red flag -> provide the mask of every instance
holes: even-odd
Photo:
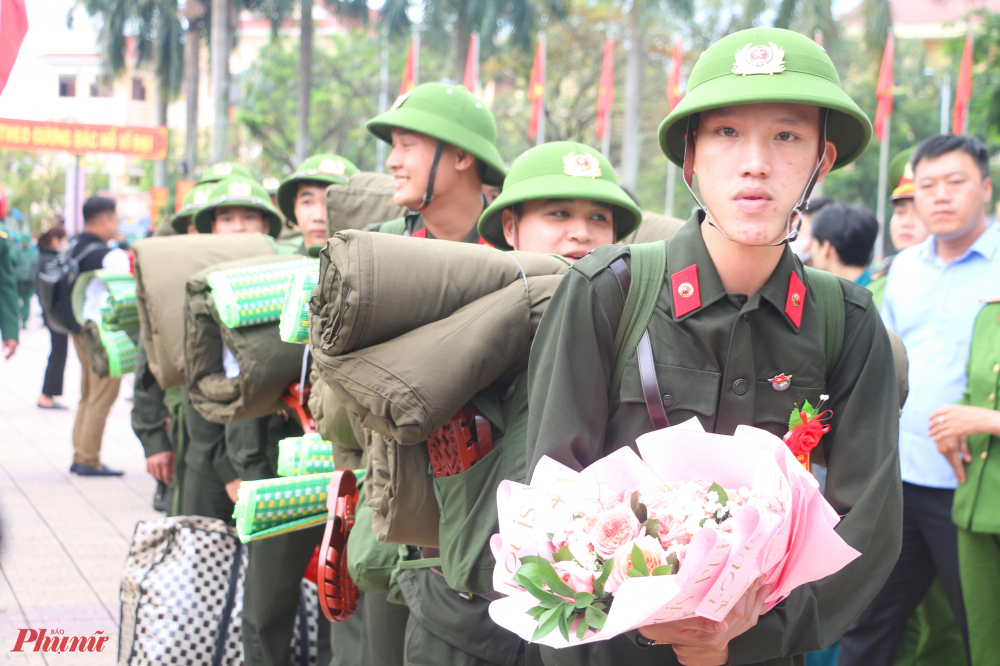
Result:
[[[18,53],[21,44],[28,28],[26,9],[24,0],[0,0],[0,93],[4,89]]]
[[[613,72],[614,62],[614,43],[609,37],[606,41],[598,94],[597,121],[596,133],[599,138],[604,137],[610,125],[610,117],[614,96],[614,76]]]
[[[952,134],[965,134],[966,128],[969,102],[972,96],[972,53],[973,39],[971,31],[967,36],[962,57],[959,76],[956,88],[952,127]]]
[[[541,116],[544,112],[544,104],[546,55],[545,38],[541,34],[539,38],[529,84],[528,96],[531,103],[531,108],[529,126],[529,138],[535,138],[537,134]]]
[[[671,66],[668,79],[667,95],[669,106],[669,110],[673,111],[682,98],[681,83],[682,76],[683,54],[682,44],[679,37],[675,43],[672,57]]]
[[[413,38],[405,67],[400,88],[399,95],[403,95],[411,90],[416,86],[417,74],[418,42]]]
[[[893,108],[893,71],[894,49],[894,35],[889,33],[885,47],[877,87],[877,106],[874,124],[874,131],[879,141],[883,140],[886,121],[891,116]]]
[[[463,82],[464,87],[474,94],[478,85],[479,55],[479,36],[477,32],[470,35],[470,42]]]

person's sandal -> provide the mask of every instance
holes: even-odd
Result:
[[[41,409],[54,410],[68,410],[68,408],[60,403],[54,401],[53,404],[48,406],[44,405],[40,403],[36,403],[36,406]]]

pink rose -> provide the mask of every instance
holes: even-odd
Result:
[[[619,547],[634,540],[639,535],[641,526],[634,514],[628,506],[620,506],[600,514],[591,531],[590,537],[595,551],[602,559],[606,560],[612,557]]]
[[[648,534],[629,543],[622,545],[614,555],[614,564],[606,585],[606,590],[614,593],[623,582],[628,579],[628,571],[633,568],[632,556],[633,546],[638,546],[643,555],[649,575],[651,575],[654,569],[664,564],[666,559],[666,553],[657,539]]]
[[[563,561],[559,562],[554,562],[552,565],[561,580],[576,592],[580,592],[593,593],[594,576],[588,571],[581,566],[571,561]]]

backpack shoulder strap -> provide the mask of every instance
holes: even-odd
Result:
[[[395,235],[404,235],[406,228],[406,218],[399,218],[394,220],[383,223],[378,230],[381,233],[387,233]]]
[[[95,242],[86,246],[79,256],[72,256],[72,252],[70,253],[70,257],[79,264],[86,258],[95,252],[101,249],[107,249],[107,246],[101,243]]]
[[[843,298],[843,291],[837,277],[830,273],[809,267],[804,267],[810,288],[814,288],[819,306],[819,314],[823,330],[824,348],[826,363],[826,376],[829,377],[833,369],[839,361],[844,339],[845,313]]]
[[[631,269],[620,259],[613,263],[611,267],[616,276],[625,301],[623,312],[614,341],[615,362],[609,394],[609,402],[618,393],[626,365],[634,348],[641,358],[650,362],[644,365],[651,365],[652,351],[646,329],[660,294],[666,271],[666,240],[647,243],[630,245]],[[660,413],[666,422],[658,388],[653,389],[656,383],[655,367],[640,368],[640,373],[643,377],[643,388],[648,408],[657,428],[666,426],[657,424]],[[655,396],[655,405],[651,402]]]

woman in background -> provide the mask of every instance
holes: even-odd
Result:
[[[63,395],[63,380],[68,348],[68,336],[54,331],[50,327],[51,349],[43,384],[42,391],[37,400],[37,406],[42,409],[49,409],[66,410],[65,406],[55,400],[54,397]],[[39,253],[38,270],[56,258],[67,247],[69,243],[65,229],[61,226],[55,226],[40,236],[37,243]],[[43,319],[48,327],[47,316],[43,311]]]

